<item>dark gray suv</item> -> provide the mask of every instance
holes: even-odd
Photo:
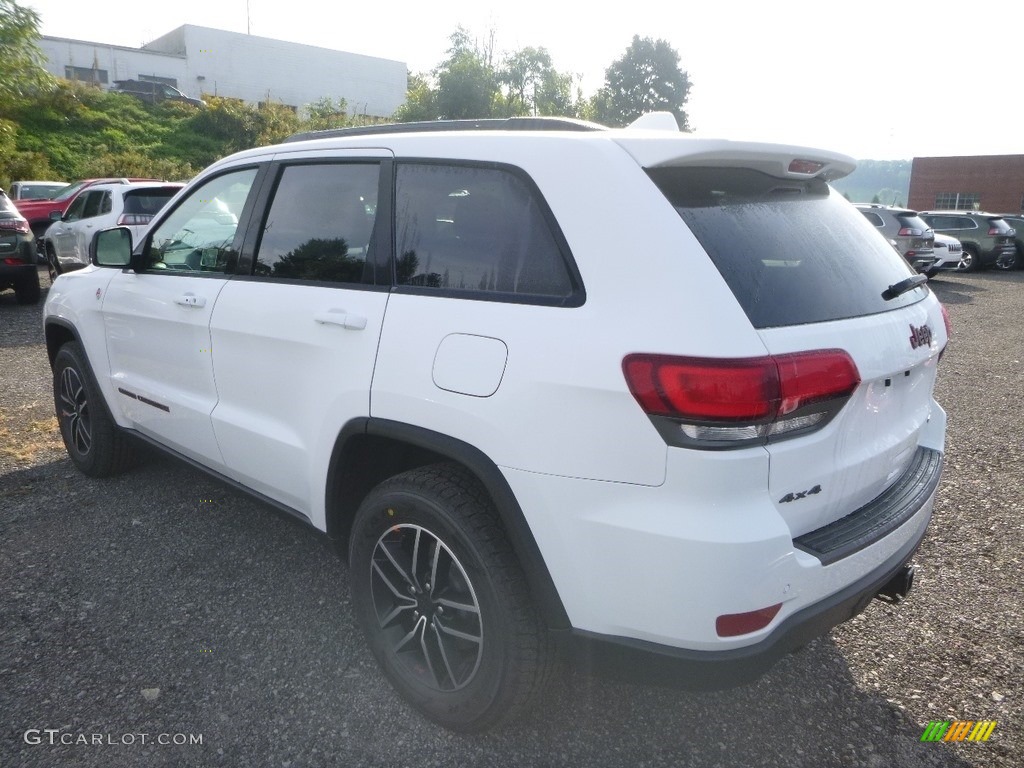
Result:
[[[921,212],[920,216],[935,231],[955,237],[961,241],[963,248],[961,266],[966,272],[995,266],[1005,269],[1012,268],[1016,260],[1015,231],[1000,215],[977,211],[946,210]]]
[[[1015,245],[1015,258],[1012,267],[1018,269],[1024,269],[1024,212],[1015,214],[1003,214],[1003,218],[1015,231],[1014,241]]]
[[[880,233],[893,243],[898,251],[916,271],[923,273],[930,277],[940,270],[935,264],[936,258],[934,252],[934,235],[928,224],[919,217],[916,211],[897,207],[874,204],[857,204],[856,206],[870,223],[876,227]]]

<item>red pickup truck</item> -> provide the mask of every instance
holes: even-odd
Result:
[[[71,184],[59,195],[51,200],[32,200],[14,201],[21,215],[28,221],[34,236],[37,240],[41,239],[46,230],[53,222],[50,216],[51,212],[58,211],[63,215],[81,190],[98,183],[126,183],[140,181],[159,181],[159,179],[139,178],[98,178],[81,180]]]

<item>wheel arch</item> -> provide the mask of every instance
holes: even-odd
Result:
[[[329,464],[325,492],[326,531],[344,553],[355,514],[363,499],[380,482],[404,471],[433,463],[450,462],[463,466],[479,480],[494,504],[510,542],[526,577],[532,596],[548,627],[554,629],[570,629],[569,619],[539,548],[518,502],[503,474],[488,456],[474,446],[447,435],[404,423],[385,419],[359,418],[347,423],[337,438]]]
[[[85,347],[77,330],[72,324],[60,319],[47,319],[44,330],[45,340],[49,363],[52,371],[56,356],[61,346],[72,341],[79,343],[84,351]]]

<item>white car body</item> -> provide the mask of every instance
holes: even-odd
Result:
[[[655,131],[624,130],[594,133],[520,132],[403,134],[325,138],[251,150],[224,159],[200,175],[157,217],[148,233],[155,238],[204,182],[232,169],[323,163],[433,163],[504,164],[534,184],[578,268],[578,289],[566,303],[483,299],[459,290],[438,293],[409,285],[379,288],[197,272],[89,267],[58,279],[44,308],[52,359],[61,334],[80,340],[115,424],[256,492],[327,532],[339,526],[331,488],[339,452],[353,434],[371,434],[461,456],[489,488],[507,489],[520,513],[505,519],[536,599],[544,605],[548,622],[584,641],[691,662],[743,667],[736,654],[770,658],[854,614],[909,560],[928,527],[944,445],[946,415],[932,397],[939,357],[948,340],[942,307],[926,287],[913,288],[877,311],[823,321],[757,327],[683,218],[643,170],[748,168],[777,177],[779,188],[850,171],[853,163],[842,155],[793,147],[697,139]],[[678,444],[687,428],[644,411],[623,375],[636,353],[692,358],[785,361],[808,350],[838,350],[854,363],[859,383],[825,426],[798,436],[710,450]],[[814,549],[860,511],[883,507],[916,467],[930,478],[906,508],[856,545],[831,542],[832,551]],[[891,278],[877,292],[917,278],[853,207],[830,199]],[[786,260],[764,266],[782,280],[804,268],[799,242]],[[748,632],[723,632],[731,618],[771,610],[770,618]]]
[[[961,242],[957,238],[936,232],[934,236],[934,252],[936,260],[931,269],[936,270],[955,270],[960,269],[963,251]]]
[[[89,243],[96,232],[102,229],[120,225],[128,226],[136,238],[141,237],[152,218],[169,199],[185,185],[177,183],[157,182],[133,182],[96,184],[83,189],[68,207],[63,216],[48,227],[43,237],[44,253],[57,274],[82,267],[88,264]],[[134,207],[129,202],[126,212],[126,202],[133,197],[140,203]],[[154,196],[159,191],[160,197]]]

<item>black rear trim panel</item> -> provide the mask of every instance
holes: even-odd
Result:
[[[878,541],[903,524],[919,511],[935,491],[940,479],[943,463],[943,453],[920,446],[908,469],[891,487],[873,501],[841,519],[794,539],[794,545],[799,549],[818,558],[825,566],[857,552]]]

